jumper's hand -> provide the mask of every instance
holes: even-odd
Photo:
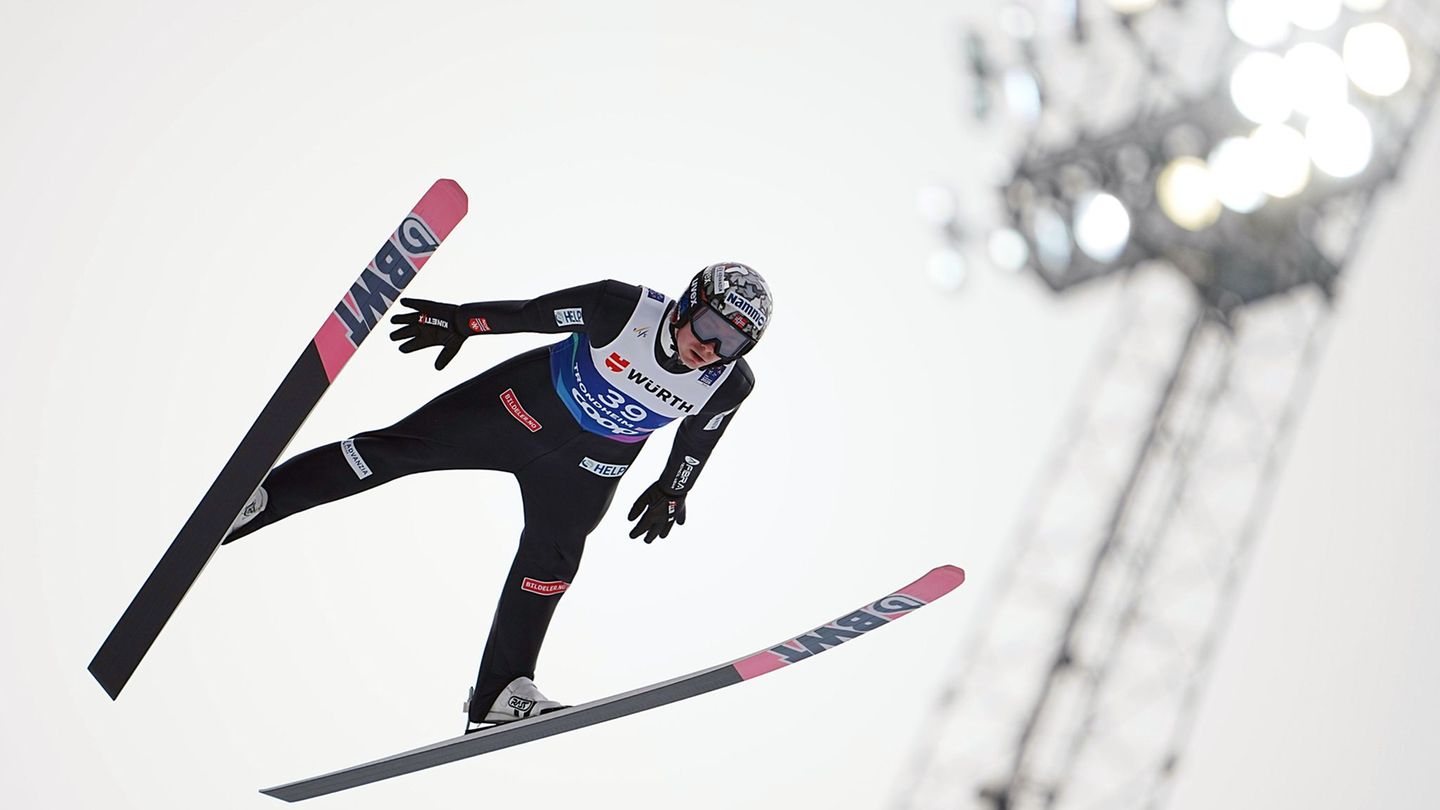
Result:
[[[473,334],[466,324],[459,323],[458,306],[419,299],[403,298],[399,302],[404,306],[411,307],[414,311],[396,315],[391,320],[402,327],[389,334],[392,340],[405,341],[399,348],[401,352],[408,353],[434,346],[442,346],[441,350],[435,361],[435,370],[441,370],[456,356],[464,340]]]
[[[685,523],[685,508],[684,495],[671,493],[664,490],[657,481],[642,493],[630,510],[627,520],[639,520],[629,535],[633,539],[645,534],[644,543],[651,543],[657,536],[662,538],[667,537],[675,523]]]

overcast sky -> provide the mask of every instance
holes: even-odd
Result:
[[[729,259],[754,264],[777,288],[775,326],[752,356],[758,385],[689,500],[689,522],[653,547],[626,538],[625,510],[663,464],[666,432],[628,474],[554,623],[536,679],[547,694],[574,704],[711,666],[798,634],[949,562],[968,569],[969,582],[947,599],[822,659],[689,702],[321,801],[330,806],[877,807],[890,797],[918,727],[986,589],[1117,298],[1106,284],[1059,302],[1029,280],[981,272],[959,297],[935,293],[922,272],[933,236],[915,214],[915,190],[938,180],[972,187],[991,172],[963,116],[955,33],[963,4],[741,3],[323,3],[42,3],[8,10],[0,73],[0,215],[14,251],[5,274],[12,304],[0,354],[4,531],[0,533],[0,793],[12,807],[273,807],[255,790],[453,736],[521,523],[516,485],[501,473],[419,475],[280,523],[218,553],[118,702],[110,702],[84,667],[324,315],[412,203],[439,176],[467,189],[471,211],[409,290],[416,296],[451,301],[520,298],[608,276],[677,292],[701,265]],[[1440,129],[1423,130],[1410,173],[1387,195],[1346,285],[1318,378],[1216,666],[1173,807],[1426,807],[1440,736],[1433,572],[1439,567],[1440,280],[1430,260]],[[359,352],[291,445],[291,453],[391,423],[438,393],[546,336],[477,338],[444,373],[375,339]]]

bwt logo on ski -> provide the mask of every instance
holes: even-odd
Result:
[[[788,664],[803,660],[830,647],[836,646],[885,624],[926,604],[911,596],[895,594],[886,597],[866,608],[861,609],[769,650]]]
[[[440,241],[418,216],[411,213],[380,250],[335,309],[335,313],[346,327],[351,344],[358,347],[411,280],[417,269],[412,259],[428,256],[438,248]]]
[[[521,589],[542,596],[553,596],[561,593],[568,589],[570,583],[562,581],[540,581],[526,576],[522,581]]]
[[[605,364],[612,372],[619,372],[625,370],[630,365],[629,361],[625,359],[616,352],[612,352],[605,360]]]

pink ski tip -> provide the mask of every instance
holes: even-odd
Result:
[[[924,576],[899,591],[901,593],[913,596],[927,603],[939,598],[960,586],[965,581],[965,573],[961,568],[951,565],[945,565],[933,569]]]
[[[927,575],[949,580],[953,580],[955,586],[962,584],[965,580],[965,571],[957,566],[951,565],[944,565],[935,568]]]
[[[442,178],[438,180],[433,184],[429,193],[447,193],[453,197],[463,215],[468,212],[468,196],[461,186],[454,180]]]

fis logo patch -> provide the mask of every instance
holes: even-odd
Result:
[[[554,596],[562,593],[568,589],[570,583],[562,581],[540,581],[526,576],[522,581],[521,589],[542,596]]]
[[[661,293],[652,289],[646,288],[646,293],[649,298],[661,302],[665,302],[665,296]]]
[[[699,379],[700,384],[707,386],[712,386],[719,377],[724,373],[724,368],[717,366],[704,371]]]
[[[584,325],[583,312],[581,308],[566,308],[552,310],[557,326]]]
[[[606,367],[615,372],[621,372],[629,366],[630,362],[618,354],[618,352],[612,352],[605,360]]]
[[[648,336],[649,332],[649,326],[638,326],[631,331],[639,338],[644,338]]]
[[[472,333],[483,333],[490,332],[491,328],[485,317],[474,317],[469,320],[468,325]]]

